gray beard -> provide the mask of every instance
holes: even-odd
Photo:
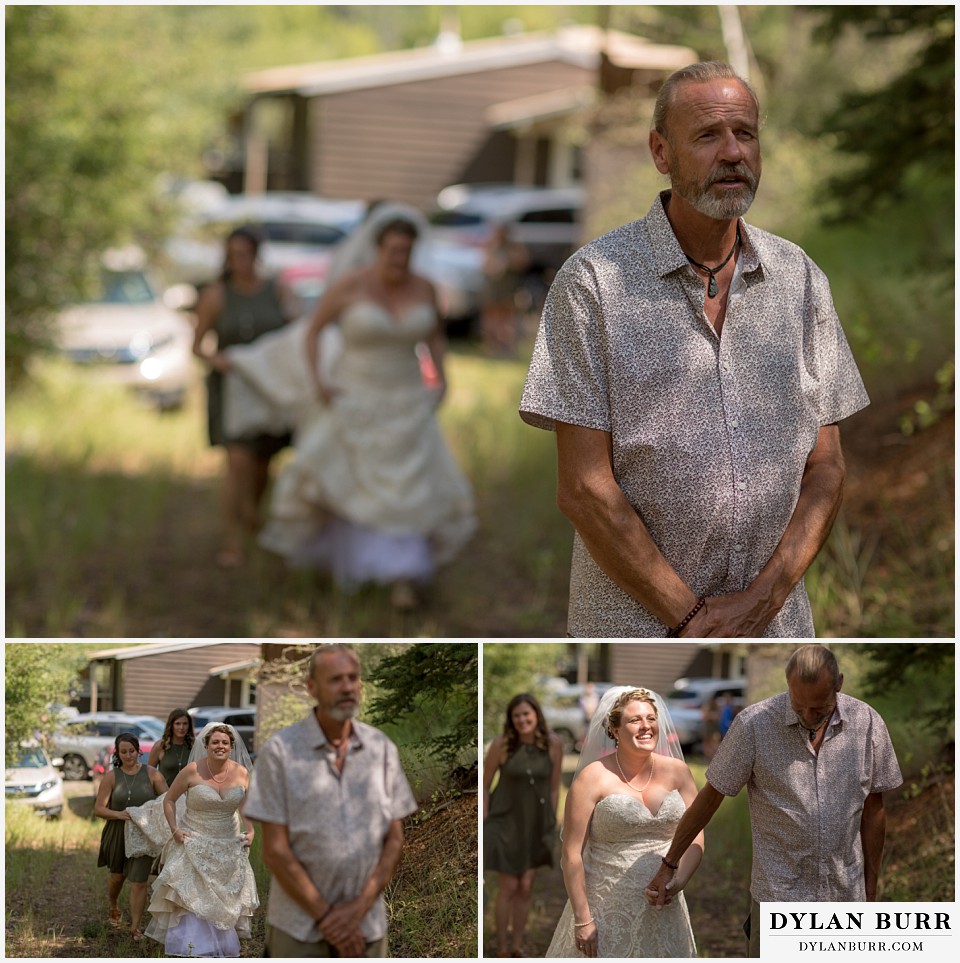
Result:
[[[335,705],[328,710],[328,714],[334,719],[338,721],[345,721],[355,717],[360,707],[355,703],[351,705]]]
[[[746,186],[735,196],[716,197],[705,191],[699,192],[695,197],[689,197],[677,191],[690,206],[703,215],[718,220],[729,220],[741,218],[749,209],[755,197],[756,190]]]

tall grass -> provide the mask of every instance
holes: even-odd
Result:
[[[196,391],[183,411],[162,416],[140,406],[122,390],[94,383],[77,370],[51,362],[39,366],[34,385],[9,399],[7,409],[7,636],[14,637],[96,636],[101,637],[560,637],[564,636],[572,529],[556,508],[555,446],[552,434],[525,426],[516,414],[530,345],[523,346],[516,360],[491,361],[460,345],[449,353],[450,394],[439,415],[443,430],[475,490],[479,530],[462,555],[440,573],[422,608],[413,614],[394,611],[386,590],[371,587],[347,595],[313,572],[290,572],[279,560],[254,550],[245,569],[223,574],[212,563],[219,541],[220,453],[205,446],[203,392]],[[914,521],[898,526],[894,501],[880,542],[870,528],[841,520],[807,578],[817,626],[833,635],[890,637],[951,634],[953,552],[950,466],[931,465],[929,471],[943,477],[942,508],[931,507],[922,531]]]

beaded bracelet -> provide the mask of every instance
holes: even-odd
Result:
[[[595,922],[596,921],[592,918],[584,922],[578,923],[573,924],[575,928],[583,927]]]
[[[678,625],[667,633],[667,638],[678,637],[680,633],[706,603],[706,597],[700,597],[694,607]]]
[[[673,864],[668,861],[664,855],[662,858],[662,863],[672,870],[676,871],[679,864]]]

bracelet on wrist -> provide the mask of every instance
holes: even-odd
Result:
[[[578,928],[586,926],[591,924],[595,922],[594,917],[588,920],[580,923],[574,922],[574,928]]]
[[[700,597],[695,605],[687,615],[681,621],[676,627],[668,631],[667,638],[678,637],[680,633],[689,623],[706,603],[706,597]]]
[[[669,862],[664,855],[662,858],[662,863],[672,870],[676,871],[678,869],[679,863],[674,864]]]
[[[326,910],[316,921],[318,925],[332,912],[333,908],[333,904],[330,904]]]

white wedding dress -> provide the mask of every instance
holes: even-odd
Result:
[[[448,449],[436,419],[436,396],[424,385],[415,347],[429,336],[438,320],[431,304],[415,304],[396,317],[376,301],[360,300],[348,306],[339,317],[340,350],[332,374],[335,395],[329,405],[316,401],[306,363],[306,326],[301,324],[228,351],[235,371],[248,390],[295,418],[294,456],[277,479],[260,544],[298,566],[329,570],[337,582],[348,589],[369,581],[387,583],[402,579],[428,581],[436,567],[454,558],[476,529],[472,490]],[[234,405],[231,414],[228,395],[227,425],[236,435],[257,428],[256,406]]]
[[[245,798],[245,790],[239,786],[229,788],[223,798],[214,787],[200,783],[186,792],[186,808],[178,824],[190,838],[179,844],[170,839],[162,850],[163,867],[153,886],[148,910],[152,917],[144,935],[165,944],[165,955],[187,957],[240,957],[239,937],[250,937],[252,916],[259,904],[254,876],[249,860],[249,850],[243,846],[240,834],[243,829],[238,810]]]
[[[584,855],[584,865],[589,908],[598,928],[598,956],[606,958],[688,958],[696,956],[696,948],[683,892],[658,911],[648,904],[644,891],[661,865],[661,858],[669,848],[676,828],[686,809],[678,790],[672,790],[664,799],[656,814],[651,813],[639,796],[615,794],[603,798],[594,809]],[[569,900],[562,914],[546,957],[584,958],[575,945],[572,908]]]

